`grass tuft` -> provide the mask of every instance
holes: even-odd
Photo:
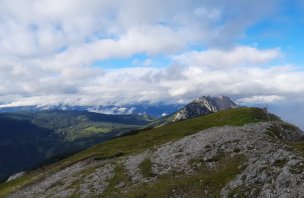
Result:
[[[150,159],[148,158],[147,158],[139,165],[139,169],[140,169],[143,176],[146,177],[154,177],[155,175],[152,171],[152,163]]]
[[[108,185],[108,186],[102,195],[98,196],[100,197],[115,198],[119,198],[119,192],[123,190],[125,188],[129,187],[131,183],[130,179],[125,172],[125,169],[123,165],[121,164],[117,164],[114,170],[114,176],[106,182],[110,183]]]

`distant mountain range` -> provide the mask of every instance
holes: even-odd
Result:
[[[169,104],[159,103],[155,104],[141,103],[136,104],[124,105],[100,105],[90,106],[68,105],[63,104],[53,105],[45,105],[27,106],[5,107],[0,108],[0,112],[12,112],[29,111],[33,112],[47,110],[67,110],[86,111],[105,114],[116,114],[120,115],[125,114],[146,114],[155,117],[159,117],[171,114],[177,111],[185,105],[181,104]]]
[[[189,118],[216,112],[219,110],[222,110],[239,107],[228,97],[226,96],[213,97],[209,96],[203,96],[195,100],[185,106],[185,104],[168,104],[160,103],[154,104],[142,103],[126,105],[100,105],[90,106],[68,105],[63,104],[53,105],[22,106],[10,107],[4,107],[0,108],[0,112],[14,112],[27,111],[34,112],[48,110],[78,111],[87,111],[96,113],[107,114],[120,115],[133,114],[137,114],[141,115],[146,114],[150,116],[158,118],[169,115],[175,114],[174,121],[176,121]]]

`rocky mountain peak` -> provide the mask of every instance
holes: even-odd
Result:
[[[175,114],[175,115],[172,121],[174,122],[195,117],[212,113],[222,110],[224,110],[238,108],[239,106],[234,103],[229,97],[225,96],[214,97],[208,96],[203,96],[197,99],[196,99],[187,105]]]

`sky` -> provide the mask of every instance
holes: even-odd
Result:
[[[58,104],[81,105],[90,105],[152,103],[186,103],[202,95],[227,95],[241,105],[272,105],[274,111],[282,115],[287,114],[286,119],[302,124],[300,117],[304,115],[304,109],[295,107],[304,105],[304,0],[141,0],[0,0],[0,107]]]

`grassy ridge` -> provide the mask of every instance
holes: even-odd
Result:
[[[211,128],[211,127],[229,125],[240,126],[245,124],[278,119],[276,116],[267,116],[261,109],[255,108],[241,108],[238,109],[223,111],[216,113],[170,124],[157,128],[144,130],[140,132],[130,135],[118,138],[102,144],[97,145],[91,148],[70,157],[60,162],[48,166],[43,169],[31,172],[31,173],[14,181],[6,183],[0,185],[0,197],[4,196],[18,188],[36,181],[50,174],[66,167],[72,164],[85,159],[93,157],[93,158],[98,159],[114,158],[118,156],[132,154],[146,150],[170,141],[174,141],[195,133],[201,130]]]
[[[109,158],[114,156],[121,152],[125,155],[136,152],[139,152],[144,150],[155,146],[160,145],[169,141],[174,141],[195,133],[201,130],[206,129],[217,126],[231,125],[236,126],[241,126],[248,123],[252,123],[271,120],[279,118],[273,116],[267,117],[267,115],[261,110],[257,108],[243,108],[237,109],[224,111],[183,121],[166,125],[162,127],[146,130],[136,134],[122,137],[108,142],[106,143],[97,145],[77,155],[73,156],[68,160],[71,162],[80,160],[89,156],[94,156],[98,158]]]

